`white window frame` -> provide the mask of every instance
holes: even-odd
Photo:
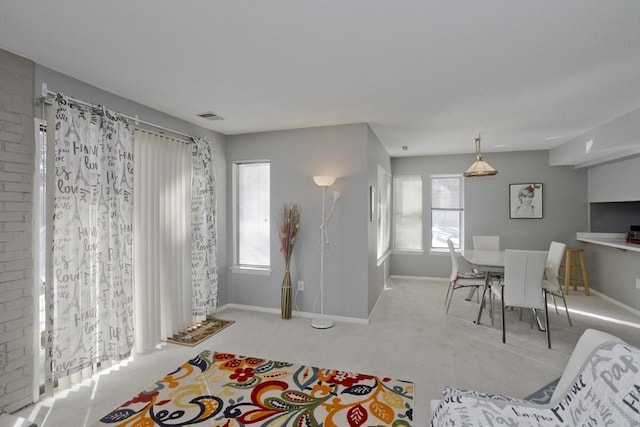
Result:
[[[464,250],[464,243],[465,239],[464,230],[464,222],[465,224],[464,215],[464,177],[460,174],[435,174],[430,176],[430,184],[431,206],[430,219],[429,242],[430,252],[439,253],[448,253],[448,247],[441,248],[439,247],[433,247],[433,214],[434,210],[457,211],[459,212],[459,240],[458,245],[454,244],[454,248],[458,250]],[[434,208],[433,197],[433,179],[450,179],[452,178],[458,178],[460,185],[460,206],[457,208]]]
[[[424,205],[423,196],[424,186],[423,177],[420,175],[397,175],[393,177],[393,244],[394,252],[399,253],[403,253],[403,252],[424,254],[424,238],[423,227]],[[399,200],[397,188],[399,184],[405,181],[412,181],[414,180],[418,180],[420,184],[419,205],[420,203],[419,214],[410,215],[404,214],[397,212],[400,208],[398,205]],[[420,226],[419,229],[420,240],[419,247],[412,248],[408,247],[402,247],[398,246],[397,231],[398,219],[401,217],[407,217],[409,216],[418,217]]]
[[[392,179],[392,175],[383,168],[382,166],[378,165],[378,197],[377,208],[378,212],[377,219],[377,266],[381,265],[391,252],[392,242],[391,234],[392,230]]]
[[[239,212],[240,189],[239,182],[239,170],[243,165],[252,164],[258,164],[262,163],[269,164],[269,174],[271,164],[269,160],[261,159],[262,160],[234,161],[232,164],[232,223],[233,245],[233,265],[230,270],[235,273],[241,273],[263,275],[268,275],[271,271],[271,242],[269,240],[268,251],[269,263],[264,265],[260,264],[242,264],[239,259],[240,249],[240,235]],[[269,227],[271,230],[271,217]],[[271,240],[271,233],[269,233],[269,239]],[[271,187],[269,191],[271,194]]]

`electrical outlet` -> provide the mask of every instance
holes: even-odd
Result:
[[[302,280],[298,280],[298,291],[304,291],[304,281]]]
[[[640,290],[640,278],[636,278],[636,288]]]

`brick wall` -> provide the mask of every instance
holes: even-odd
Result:
[[[35,140],[34,135],[34,63],[28,60],[0,49],[0,411],[10,412],[32,403],[32,384],[34,377],[33,354],[34,305],[32,263],[32,213]]]

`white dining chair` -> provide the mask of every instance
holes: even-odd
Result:
[[[500,250],[500,235],[473,235],[473,244],[474,250],[494,250],[496,251]]]
[[[512,307],[527,308],[534,310],[545,310],[545,326],[548,348],[551,348],[548,312],[547,307],[547,296],[542,287],[542,282],[545,271],[547,251],[512,250],[506,249],[505,254],[505,265],[504,282],[492,285],[491,310],[493,314],[493,300],[498,297],[501,301],[502,325],[502,342],[506,343],[505,310],[506,306]]]
[[[453,292],[457,289],[465,287],[471,287],[476,289],[485,286],[486,278],[486,273],[476,273],[469,268],[468,271],[461,271],[458,256],[450,239],[448,239],[447,242],[449,249],[451,261],[451,269],[450,282],[445,299],[446,311],[447,314],[453,297]]]
[[[473,246],[474,250],[489,250],[500,251],[500,235],[473,235]],[[467,301],[471,301],[472,298],[475,291],[475,288],[470,289],[466,298]],[[496,278],[500,282],[502,276],[497,273],[493,273],[489,276]],[[477,272],[477,270],[473,270]]]
[[[563,288],[560,284],[558,276],[559,276],[559,271],[565,251],[566,244],[554,241],[551,241],[546,263],[545,274],[542,286],[545,291],[552,296],[556,313],[558,315],[558,310],[556,301],[556,297],[562,298],[569,325],[572,326],[567,304]]]

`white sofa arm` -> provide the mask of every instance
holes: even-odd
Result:
[[[581,369],[578,369],[571,384],[563,394],[546,404],[537,404],[527,400],[517,399],[505,396],[444,387],[442,399],[432,415],[430,423],[432,427],[448,427],[466,425],[491,426],[506,425],[523,427],[592,426],[640,426],[640,399],[637,394],[638,386],[640,382],[640,349],[617,340],[604,342],[594,348],[584,359]]]
[[[573,351],[550,399],[551,402],[564,395],[573,384],[575,377],[582,368],[583,364],[595,348],[601,344],[608,341],[617,342],[625,342],[613,335],[600,331],[592,329],[586,329],[578,341]]]
[[[588,357],[592,354],[593,350],[603,343],[607,342],[620,343],[627,343],[615,336],[604,332],[592,329],[586,329],[578,341],[573,351],[549,401],[550,404],[564,397],[575,382],[577,376],[583,367]],[[441,402],[441,399],[435,399],[430,402],[431,415],[433,415]],[[478,393],[476,392],[467,392],[470,393]]]

